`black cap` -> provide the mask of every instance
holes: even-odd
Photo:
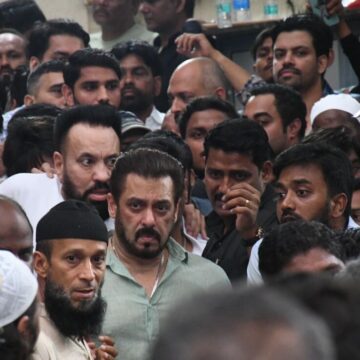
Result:
[[[108,242],[108,233],[104,223],[97,211],[93,206],[82,201],[76,200],[67,200],[56,205],[45,215],[41,218],[37,225],[36,232],[36,243],[45,240],[67,239],[71,238],[76,239],[91,240]]]

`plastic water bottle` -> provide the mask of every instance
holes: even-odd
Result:
[[[279,10],[278,1],[276,0],[265,0],[264,5],[264,14],[265,18],[275,18],[279,16]]]
[[[249,21],[251,16],[250,15],[250,0],[233,0],[233,9],[234,21],[240,22],[243,21]]]
[[[219,28],[224,28],[231,27],[232,25],[232,11],[231,0],[217,0],[216,2],[217,22]]]

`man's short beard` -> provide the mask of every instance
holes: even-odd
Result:
[[[66,172],[64,172],[63,177],[62,189],[66,199],[74,199],[83,201],[92,204],[97,210],[100,216],[103,220],[107,220],[109,217],[107,201],[92,201],[88,199],[88,194],[93,189],[90,189],[82,195],[78,192]],[[106,186],[103,184],[98,184],[95,186]],[[109,185],[106,185],[109,190],[110,193]]]
[[[74,307],[62,287],[58,286],[47,279],[45,286],[45,307],[50,318],[54,323],[57,329],[66,337],[86,338],[92,336],[96,336],[100,334],[103,321],[106,310],[106,301],[101,297],[101,293],[100,289],[93,300],[94,301],[84,301],[80,303],[79,307]]]
[[[141,92],[137,89],[133,87],[131,87],[134,92],[135,92],[135,96],[132,101],[127,102],[123,95],[122,96],[122,101],[120,107],[121,110],[133,112],[135,114],[140,113],[147,110],[148,109],[152,106],[154,100],[153,97],[148,95]]]
[[[139,258],[146,259],[151,259],[155,258],[162,253],[163,249],[166,247],[167,241],[162,245],[159,237],[159,246],[158,251],[148,251],[144,250],[142,251],[138,250],[132,242],[127,238],[124,225],[120,218],[119,210],[117,210],[115,221],[115,232],[118,240],[126,250],[130,254],[134,255]],[[134,235],[136,242],[136,237],[145,233],[161,237],[156,231],[151,228],[144,228],[137,231]]]

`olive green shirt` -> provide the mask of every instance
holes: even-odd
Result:
[[[225,273],[221,268],[210,261],[199,256],[190,254],[170,238],[167,246],[170,254],[165,272],[160,281],[152,297],[148,298],[144,288],[136,282],[136,281],[110,248],[107,257],[107,267],[102,294],[108,305],[102,334],[113,336],[119,353],[118,358],[122,360],[146,360],[150,354],[151,346],[157,338],[164,318],[177,303],[187,298],[218,288],[230,288],[230,283]]]

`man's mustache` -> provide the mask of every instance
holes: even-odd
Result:
[[[135,240],[143,236],[148,236],[153,237],[159,241],[160,243],[161,238],[160,234],[155,230],[152,228],[145,227],[140,229],[135,233]]]

